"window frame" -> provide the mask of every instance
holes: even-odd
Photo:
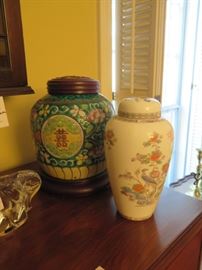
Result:
[[[111,100],[112,100],[112,94],[113,96],[112,89],[112,59],[111,55],[112,49],[112,30],[110,26],[111,26],[112,15],[111,0],[101,0],[103,1],[99,1],[99,24],[100,26],[99,33],[99,81],[100,79],[102,93]]]

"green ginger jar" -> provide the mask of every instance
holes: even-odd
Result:
[[[114,111],[111,102],[99,93],[99,81],[87,77],[71,76],[66,76],[53,79],[48,81],[47,85],[49,94],[37,101],[31,111],[31,123],[37,154],[37,160],[42,178],[43,186],[50,191],[59,193],[76,194],[86,194],[91,193],[105,187],[108,183],[106,175],[106,169],[104,149],[104,131],[106,123],[113,115]]]

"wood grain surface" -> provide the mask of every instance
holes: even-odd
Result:
[[[78,270],[94,270],[99,266],[107,270],[115,270],[176,269],[191,270],[188,268],[175,268],[175,263],[181,263],[176,260],[184,260],[185,256],[190,258],[193,262],[194,267],[199,264],[199,256],[201,245],[202,219],[202,203],[192,198],[169,189],[164,189],[157,208],[154,215],[149,219],[145,221],[129,221],[121,217],[118,213],[110,190],[103,191],[87,197],[75,198],[75,197],[50,194],[43,191],[39,191],[32,201],[32,205],[27,222],[21,227],[15,231],[0,238],[0,269],[5,270],[31,269],[36,270]],[[190,244],[193,249],[189,250]],[[191,268],[193,270],[197,268]]]

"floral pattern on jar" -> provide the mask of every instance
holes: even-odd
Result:
[[[104,139],[107,146],[110,151],[111,147],[113,147],[116,141],[116,138],[114,134],[113,130],[112,130],[108,129],[110,130],[105,131]]]
[[[134,172],[128,171],[119,175],[120,179],[126,180],[126,182],[131,184],[124,185],[120,188],[120,192],[130,200],[134,202],[138,206],[145,206],[154,203],[159,196],[163,186],[165,177],[167,173],[169,166],[170,160],[166,160],[165,156],[161,150],[161,144],[163,136],[157,133],[158,132],[154,132],[151,136],[147,141],[143,142],[143,146],[147,149],[146,153],[142,154],[138,153],[133,157],[131,158],[131,162],[134,162],[135,168]]]
[[[77,168],[80,172],[76,175],[76,179],[80,179],[87,178],[102,172],[106,169],[105,165],[104,144],[104,130],[107,122],[113,114],[113,108],[110,102],[105,98],[98,94],[90,94],[76,95],[70,94],[72,95],[61,95],[55,96],[48,95],[38,101],[32,109],[31,116],[31,123],[37,151],[37,159],[48,174],[58,177],[58,171],[60,168],[62,179],[72,179],[74,169]],[[49,167],[53,168],[49,171]],[[54,175],[54,167],[56,171]]]

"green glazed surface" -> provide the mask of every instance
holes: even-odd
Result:
[[[75,95],[47,95],[38,101],[33,107],[31,113],[31,122],[37,153],[37,160],[42,164],[54,167],[64,168],[87,167],[98,164],[105,161],[104,150],[104,131],[106,123],[113,116],[113,108],[110,102],[106,98],[99,94],[80,94]]]

